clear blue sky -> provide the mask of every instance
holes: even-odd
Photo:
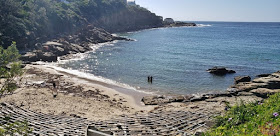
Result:
[[[176,20],[187,21],[231,21],[254,22],[280,22],[280,0],[136,0],[137,4],[150,10],[158,15],[165,17],[170,17]]]

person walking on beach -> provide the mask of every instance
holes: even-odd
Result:
[[[53,88],[52,95],[53,93],[53,98],[56,98],[58,94],[57,86],[58,82],[57,81],[53,81]]]

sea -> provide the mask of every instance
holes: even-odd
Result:
[[[65,61],[60,61],[55,65],[60,68],[75,74],[110,84],[112,84],[131,89],[131,91],[141,91],[149,93],[162,94],[188,94],[226,91],[226,89],[234,83],[234,77],[248,75],[254,78],[259,74],[270,73],[280,70],[280,23],[258,22],[195,22],[198,27],[175,27],[150,29],[132,32],[122,33],[118,33],[117,35],[128,38],[133,39],[133,41],[117,41],[103,44],[93,45],[93,51],[86,53],[77,55],[77,58]],[[236,73],[219,76],[208,73],[206,70],[215,66],[219,66],[228,68],[236,71]],[[153,76],[153,83],[148,83],[148,76]]]

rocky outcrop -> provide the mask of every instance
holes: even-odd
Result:
[[[251,77],[249,76],[238,76],[234,78],[234,83],[237,84],[241,82],[250,82],[251,81]]]
[[[228,88],[226,92],[202,93],[202,94],[180,95],[167,95],[149,96],[143,97],[142,102],[146,105],[156,105],[169,103],[176,102],[189,102],[206,101],[211,102],[213,98],[222,97],[244,96],[251,97],[266,98],[271,94],[280,93],[280,71],[276,72],[263,77],[257,78],[251,81],[251,78],[248,76],[243,76],[235,77],[235,85],[234,85],[229,88]]]
[[[231,97],[232,95],[231,93],[227,92],[221,92],[217,93],[204,93],[200,94],[182,95],[166,95],[150,96],[146,96],[142,98],[142,102],[146,105],[154,105],[165,104],[175,102],[190,102],[203,101],[205,100],[214,98],[219,97]]]
[[[122,37],[117,37],[112,35],[103,29],[97,28],[92,26],[88,26],[88,27],[77,32],[77,34],[72,35],[58,39],[59,40],[54,40],[43,43],[39,43],[36,45],[38,45],[37,49],[30,52],[28,52],[21,57],[21,58],[24,62],[45,61],[49,62],[56,61],[58,57],[63,56],[69,54],[83,53],[91,50],[91,44],[94,44],[108,42],[116,40],[130,40]]]
[[[142,102],[146,105],[156,105],[168,103],[175,102],[191,101],[190,100],[194,97],[191,95],[171,95],[173,96],[169,95],[159,95],[157,96],[146,96],[142,98]]]
[[[182,22],[175,22],[174,24],[170,24],[171,27],[177,27],[186,26],[190,27],[193,26],[198,26],[194,23],[190,23]]]
[[[266,98],[270,95],[277,93],[280,93],[280,89],[274,89],[260,88],[256,88],[258,89],[254,89],[249,92],[252,93],[257,96],[259,97]]]
[[[194,23],[192,23],[177,21],[175,21],[171,18],[165,18],[163,22],[164,26],[167,27],[175,27],[188,26],[188,27],[193,26],[198,26]]]
[[[260,74],[255,77],[267,77],[271,75],[272,74]]]
[[[257,96],[264,98],[266,98],[268,94],[273,94],[279,92],[280,86],[280,73],[279,71],[271,74],[266,74],[265,76],[261,76],[249,82],[239,82],[232,86],[227,90],[230,92],[234,92],[237,94],[241,92],[248,92],[252,93]],[[244,78],[244,80],[249,80],[248,76],[247,78]]]
[[[234,70],[229,70],[224,67],[214,67],[212,68],[207,70],[207,72],[217,75],[222,75],[236,73]]]

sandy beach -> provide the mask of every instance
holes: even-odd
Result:
[[[22,108],[37,112],[40,112],[48,114],[58,115],[77,116],[90,119],[88,120],[104,120],[116,116],[124,114],[134,114],[138,112],[144,113],[149,111],[149,110],[153,109],[153,106],[145,106],[141,103],[139,99],[143,96],[148,94],[134,92],[135,95],[130,95],[122,93],[112,88],[115,86],[109,86],[108,84],[81,78],[64,72],[54,70],[54,69],[45,65],[27,65],[25,68],[25,73],[22,78],[20,82],[20,87],[11,95],[6,96],[1,99],[2,102],[6,102],[13,103]],[[56,82],[58,87],[54,90],[52,82]]]

